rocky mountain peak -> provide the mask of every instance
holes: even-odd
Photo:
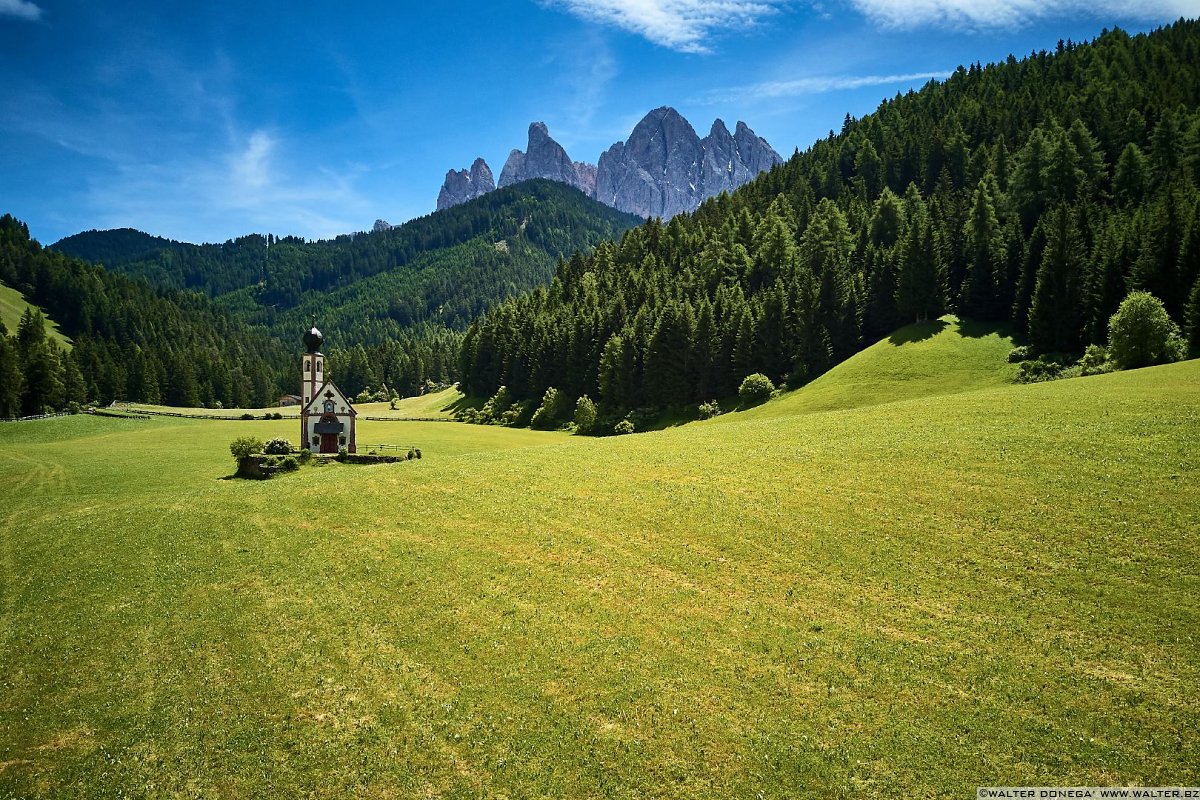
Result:
[[[492,172],[484,159],[478,157],[471,166],[470,170],[448,170],[437,201],[437,209],[442,210],[464,202],[492,191],[496,188]]]
[[[773,148],[739,120],[732,135],[722,119],[714,120],[707,136],[701,139],[687,119],[671,106],[662,106],[647,113],[634,128],[627,141],[615,143],[601,155],[597,165],[572,161],[562,146],[552,138],[545,122],[535,121],[529,125],[525,151],[512,149],[500,174],[499,188],[534,178],[544,178],[572,185],[591,197],[617,209],[649,217],[667,218],[696,209],[703,201],[724,191],[731,191],[783,161]],[[491,190],[491,172],[479,158],[468,175],[465,171],[449,172],[437,205],[441,209]],[[475,172],[480,164],[486,172],[486,180]]]
[[[575,187],[589,194],[594,183],[594,167],[585,163],[572,161],[562,146],[551,137],[545,122],[532,122],[528,129],[526,151],[512,150],[501,173],[498,186],[503,187],[534,178],[543,178],[558,181]]]

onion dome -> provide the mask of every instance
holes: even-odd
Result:
[[[323,344],[324,338],[320,331],[314,325],[311,330],[304,334],[303,340],[308,353],[318,353]]]

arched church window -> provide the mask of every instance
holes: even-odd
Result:
[[[304,368],[305,372],[310,372],[311,370],[311,364],[310,360],[306,359],[304,363]]]
[[[322,372],[322,368],[323,362],[318,360],[316,363],[316,370],[317,374]]]

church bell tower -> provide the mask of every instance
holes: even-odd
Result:
[[[302,428],[301,443],[307,442],[309,428],[307,411],[312,400],[325,382],[324,361],[324,356],[320,351],[324,341],[323,334],[315,327],[315,320],[312,328],[304,335],[303,339],[306,351],[303,356],[301,391],[301,424]]]

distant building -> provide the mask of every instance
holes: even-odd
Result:
[[[283,407],[300,405],[302,402],[301,396],[288,394],[290,395],[284,395],[278,398],[278,406]]]
[[[355,424],[356,412],[349,400],[332,381],[324,369],[324,356],[320,351],[324,341],[323,336],[315,325],[304,336],[306,351],[303,358],[301,405],[301,446],[315,453],[324,454],[336,454],[343,446],[350,453],[356,453]]]

